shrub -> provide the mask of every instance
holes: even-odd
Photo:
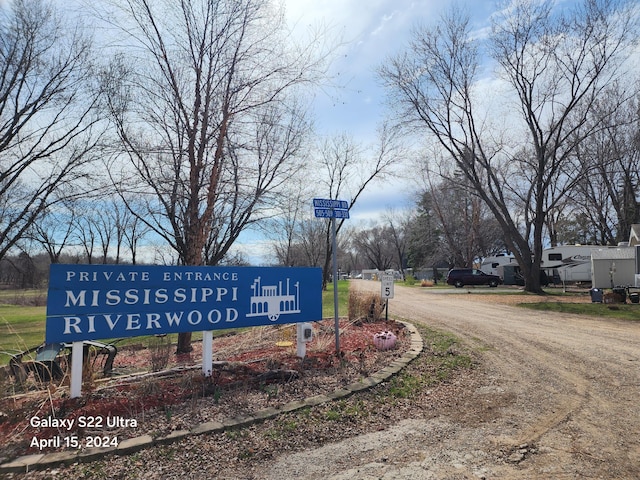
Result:
[[[149,339],[149,346],[151,361],[152,371],[155,372],[165,369],[168,365],[171,352],[171,342],[170,337],[165,335],[166,336],[154,336]]]
[[[620,294],[612,292],[609,292],[604,294],[603,298],[603,302],[606,304],[626,303],[625,300]]]
[[[382,313],[384,310],[384,304],[380,300],[379,295],[372,293],[368,293],[356,291],[350,291],[349,296],[348,314],[349,320],[354,320],[377,321],[381,319]]]

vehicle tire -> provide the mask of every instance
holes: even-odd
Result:
[[[458,280],[457,279],[454,283],[454,286],[457,288],[462,288],[464,285],[462,281]]]
[[[495,280],[491,280],[489,284],[489,288],[490,287],[494,288],[498,286],[498,282]]]

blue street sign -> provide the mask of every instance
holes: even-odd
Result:
[[[348,202],[343,200],[323,199],[315,198],[317,199],[313,199],[313,206],[317,208],[343,209],[348,209],[349,207]]]
[[[326,208],[315,208],[314,210],[316,218],[342,218],[349,219],[349,211],[347,210]]]
[[[343,200],[323,199],[315,198],[313,202],[315,217],[320,218],[340,218],[349,219],[349,206],[348,202]]]

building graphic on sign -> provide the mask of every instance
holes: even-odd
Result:
[[[250,312],[245,316],[249,317],[266,316],[273,322],[277,321],[281,314],[287,314],[300,313],[299,304],[299,283],[297,282],[293,285],[295,294],[291,294],[290,282],[288,278],[286,281],[286,290],[283,290],[283,282],[281,281],[276,285],[261,285],[261,276],[254,279],[252,287],[252,296],[250,297],[251,305]]]

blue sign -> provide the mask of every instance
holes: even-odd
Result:
[[[51,264],[46,319],[46,343],[63,342],[233,328],[314,321],[322,319],[322,274],[320,268],[202,267],[95,265],[67,265]]]
[[[315,198],[317,199],[313,199],[313,206],[316,208],[342,209],[348,209],[349,207],[348,202],[343,200],[323,199]]]
[[[349,210],[332,209],[314,208],[315,218],[344,218],[349,219]]]
[[[342,218],[349,219],[349,207],[348,202],[343,200],[323,199],[315,198],[317,199],[313,199],[314,213],[316,218]]]

